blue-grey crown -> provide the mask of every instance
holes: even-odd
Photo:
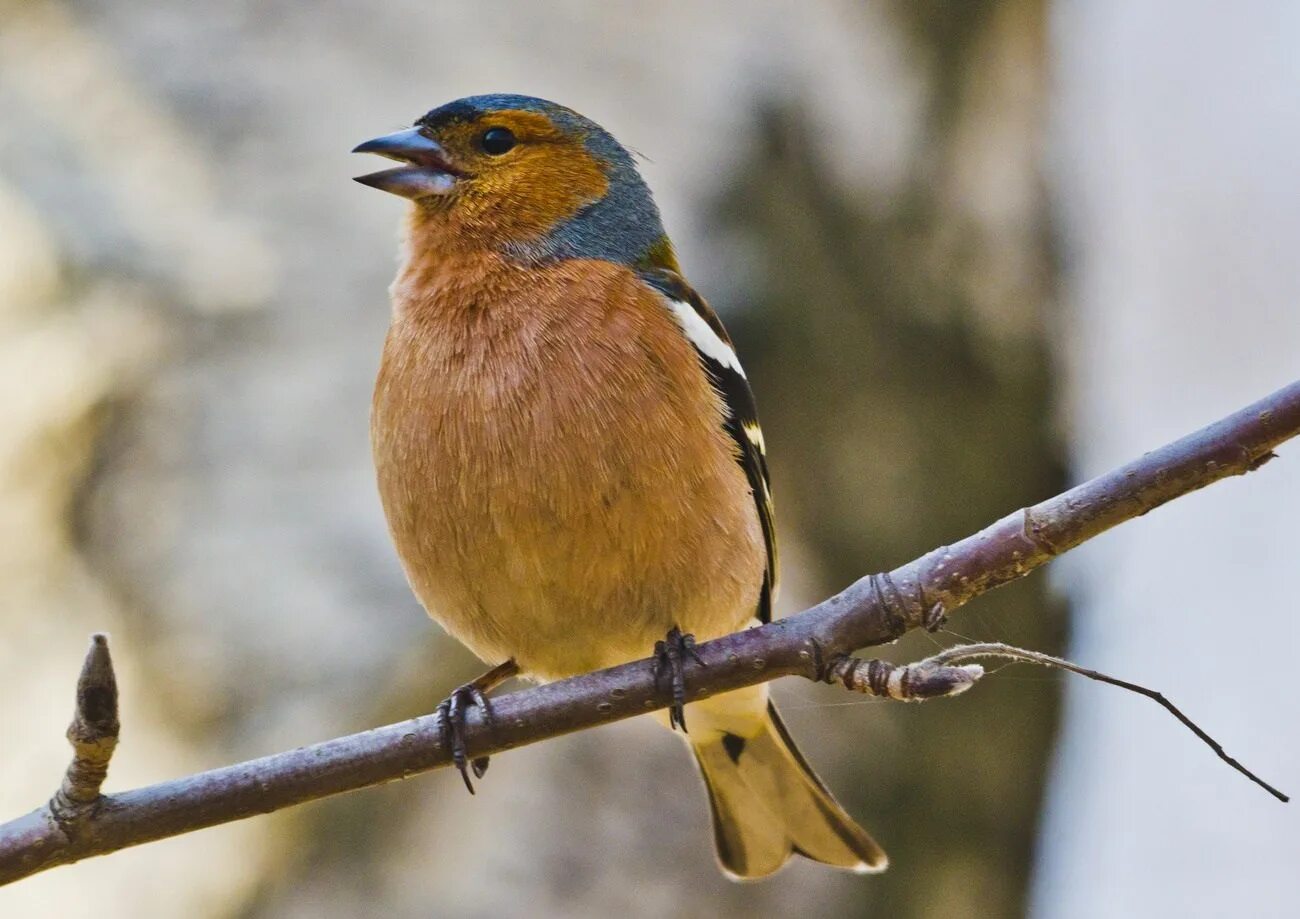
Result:
[[[547,236],[528,244],[513,244],[508,247],[509,255],[528,261],[587,258],[632,265],[641,264],[649,252],[661,243],[665,235],[659,212],[649,189],[639,173],[632,156],[604,127],[566,107],[540,98],[513,94],[488,94],[463,98],[430,111],[419,122],[433,126],[455,120],[471,120],[491,110],[515,109],[545,114],[557,127],[585,140],[586,147],[607,169],[608,189],[604,197],[590,204],[554,228]]]

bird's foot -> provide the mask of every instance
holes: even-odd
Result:
[[[437,708],[441,742],[451,750],[453,763],[460,773],[470,794],[476,794],[469,772],[473,771],[474,777],[481,779],[487,771],[490,759],[485,756],[469,760],[465,740],[465,731],[468,707],[477,706],[482,710],[484,723],[490,730],[493,725],[491,705],[484,691],[478,683],[472,682],[455,689]]]
[[[668,708],[670,727],[687,731],[684,715],[685,693],[685,661],[688,656],[701,666],[706,664],[696,651],[694,635],[683,633],[677,626],[673,626],[664,639],[656,642],[654,649],[654,677],[657,685],[665,674],[670,682],[673,702]]]
[[[509,659],[487,671],[476,679],[456,689],[437,709],[441,742],[451,750],[453,763],[460,773],[470,794],[476,793],[467,770],[472,770],[476,778],[482,778],[488,769],[489,759],[485,756],[468,761],[465,739],[466,713],[469,706],[477,706],[483,711],[483,721],[489,732],[494,727],[491,704],[485,694],[520,673],[520,669],[514,659]]]

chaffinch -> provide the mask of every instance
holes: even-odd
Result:
[[[374,394],[371,434],[382,504],[409,583],[429,614],[494,669],[454,693],[440,710],[467,785],[464,748],[457,735],[467,705],[487,704],[483,693],[513,675],[549,681],[641,658],[653,647],[671,663],[690,653],[693,636],[708,640],[770,618],[777,558],[764,446],[751,391],[730,339],[714,311],[685,281],[651,195],[627,150],[599,125],[564,106],[516,94],[464,98],[429,111],[411,127],[357,146],[403,164],[356,180],[410,200],[400,269],[390,290],[394,310]],[[666,721],[681,728],[700,765],[710,799],[718,859],[732,878],[758,878],[778,870],[793,853],[853,871],[881,871],[887,860],[877,843],[846,814],[794,747],[762,685],[680,706],[681,667],[672,672],[678,701]]]

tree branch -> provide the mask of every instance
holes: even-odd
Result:
[[[869,576],[808,610],[776,622],[699,645],[698,652],[707,666],[691,668],[688,701],[791,674],[817,680],[836,677],[831,664],[860,647],[888,642],[917,627],[938,628],[947,615],[976,596],[1026,574],[1060,554],[1118,524],[1225,477],[1252,471],[1272,457],[1272,448],[1300,432],[1300,385],[1299,381],[1195,433],[1044,502],[1017,511],[956,544],[944,546],[890,572]],[[0,827],[0,885],[58,865],[449,765],[451,753],[440,741],[436,718],[428,716],[143,788],[78,802],[93,809],[78,820],[59,819],[57,805],[49,804]],[[656,686],[649,660],[637,662],[494,698],[493,728],[489,731],[475,708],[466,731],[468,753],[475,758],[665,707],[671,699]]]

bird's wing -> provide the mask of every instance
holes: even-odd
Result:
[[[664,296],[668,307],[693,345],[711,382],[721,398],[726,412],[725,428],[736,444],[738,460],[750,484],[763,533],[767,554],[767,564],[757,615],[761,622],[771,621],[771,606],[777,583],[777,556],[772,499],[762,431],[759,424],[754,396],[725,328],[712,308],[676,272],[654,269],[642,272],[643,280]]]

